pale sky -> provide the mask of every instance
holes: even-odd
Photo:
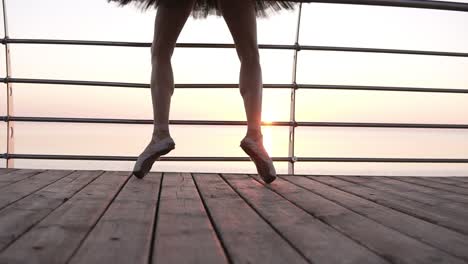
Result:
[[[468,13],[408,8],[309,3],[303,5],[299,44],[314,45],[468,52]],[[319,84],[403,86],[468,89],[468,58],[433,56],[312,51],[299,51],[297,82],[303,84]],[[100,40],[152,42],[155,10],[142,13],[131,6],[121,7],[103,0],[68,1],[64,0],[7,0],[10,38],[25,38]],[[298,90],[297,121],[306,121],[451,123],[468,124],[468,94],[314,90]],[[62,45],[11,45],[13,77],[107,81],[148,83],[150,73],[149,48],[106,47]],[[415,157],[430,156],[468,158],[466,131],[456,130],[385,130],[384,134],[376,130],[361,130],[302,128],[297,131],[301,144],[296,148],[300,156],[392,156]],[[124,118],[152,118],[149,89],[134,89],[74,86],[15,84],[15,116],[50,116]],[[239,63],[234,49],[211,49],[177,48],[172,59],[175,83],[238,83]],[[170,119],[246,120],[238,90],[180,89],[174,93]],[[285,11],[257,21],[259,44],[293,44],[298,10],[291,12]],[[222,17],[211,16],[205,20],[188,20],[177,42],[234,43]],[[264,83],[290,83],[292,79],[293,50],[260,50]],[[289,121],[289,90],[264,90],[263,120]],[[209,128],[187,128],[177,127],[181,147],[173,155],[242,156],[241,152],[226,145],[215,151],[202,153],[190,143],[190,132]],[[56,149],[56,153],[63,153],[64,149],[85,154],[136,155],[145,141],[145,137],[140,143],[120,149],[93,148],[90,153],[89,143],[79,148],[68,146]],[[270,149],[274,156],[287,156],[287,128],[274,128],[271,137],[274,142]],[[18,152],[53,152],[51,147],[45,149],[32,139],[18,143]],[[229,137],[232,146],[244,131],[240,127],[218,129],[220,143]],[[5,84],[0,93],[0,115],[5,115]],[[354,142],[363,134],[372,140],[361,143],[359,148],[347,142]],[[408,142],[416,142],[425,148],[409,148]],[[5,135],[5,124],[0,124],[0,137]],[[0,60],[4,63],[4,49],[0,50]],[[1,66],[0,75],[5,76],[5,69]],[[377,149],[375,144],[388,141]],[[31,143],[40,150],[31,149]],[[4,146],[0,146],[0,152],[4,152]],[[142,137],[149,132],[140,132]]]

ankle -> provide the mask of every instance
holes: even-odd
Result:
[[[246,135],[246,137],[248,137],[256,141],[260,139],[262,139],[263,136],[260,129],[248,129]]]
[[[155,140],[161,140],[167,137],[170,137],[170,133],[169,130],[154,130],[152,134],[152,138]]]

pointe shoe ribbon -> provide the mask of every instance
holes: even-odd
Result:
[[[256,141],[248,137],[246,137],[241,141],[240,146],[250,157],[253,161],[257,169],[259,176],[268,184],[272,182],[276,179],[276,171],[272,161],[265,149],[264,150],[262,137]]]
[[[143,178],[150,170],[153,164],[159,157],[168,153],[175,148],[175,144],[172,138],[169,136],[163,139],[159,140],[156,143],[153,139],[139,156],[134,166],[133,173],[137,178]]]

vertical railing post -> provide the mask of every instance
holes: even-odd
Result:
[[[12,83],[9,82],[9,78],[11,78],[11,70],[10,49],[8,41],[9,37],[8,30],[8,24],[6,6],[6,0],[2,0],[3,14],[4,37],[5,43],[4,41],[5,49],[5,64],[6,74],[5,79],[7,91],[7,148],[6,152],[7,156],[6,167],[9,168],[13,168],[14,164],[13,159],[9,159],[9,154],[14,152],[14,122],[10,121],[10,118],[13,114],[13,94]]]
[[[297,85],[296,81],[297,69],[297,62],[298,52],[300,49],[299,42],[300,23],[301,17],[302,3],[299,3],[299,10],[297,24],[295,41],[294,45],[295,45],[293,65],[292,80],[292,84],[293,86],[291,90],[290,113],[290,121],[293,125],[289,127],[289,151],[288,155],[290,159],[288,166],[288,174],[294,175],[294,168],[296,159],[295,156],[295,137],[296,119],[295,115],[296,105],[296,95]]]

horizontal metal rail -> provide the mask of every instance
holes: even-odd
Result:
[[[262,44],[258,44],[259,49],[295,50],[324,51],[358,52],[371,53],[386,53],[395,54],[418,55],[444,56],[457,57],[468,57],[468,53],[460,52],[429,51],[417,50],[393,49],[371,48],[347,47],[326,46],[304,45]],[[55,39],[25,39],[3,38],[1,43],[18,44],[31,44],[64,45],[96,46],[132,47],[151,47],[151,43],[147,42],[130,42],[108,41],[71,40]],[[234,49],[236,45],[232,44],[212,43],[176,43],[176,47],[181,48],[223,48]]]
[[[452,159],[430,158],[366,158],[328,157],[296,157],[292,158],[288,157],[272,157],[272,161],[285,162],[360,162],[369,163],[382,162],[389,163],[387,162],[398,163],[468,163],[468,159]],[[56,155],[34,154],[9,154],[5,153],[0,155],[0,158],[7,159],[44,159],[67,160],[90,160],[123,161],[134,161],[138,158],[135,156],[116,156],[94,155]],[[168,157],[164,156],[159,159],[162,161],[200,161],[237,162],[250,161],[250,157],[189,157],[191,156]]]
[[[327,3],[338,4],[368,5],[379,6],[405,7],[408,8],[431,9],[446,10],[457,11],[461,11],[468,12],[468,4],[464,3],[444,1],[418,0],[307,0],[307,2]]]
[[[270,122],[262,122],[262,126],[273,126],[316,127],[356,127],[379,128],[415,128],[438,129],[468,129],[468,124],[440,124],[418,123],[390,123],[368,122],[304,122],[298,121],[294,122],[288,121],[272,121]],[[6,122],[10,121],[29,122],[51,122],[72,123],[76,123],[129,124],[152,124],[155,122],[151,119],[123,119],[101,118],[82,118],[60,117],[37,117],[15,116],[0,116],[0,120]],[[246,121],[207,120],[206,120],[171,120],[168,122],[172,125],[187,125],[232,126],[243,126],[248,125]]]
[[[378,162],[382,162],[389,163],[387,162],[396,163],[468,163],[468,159],[454,159],[432,158],[354,158],[332,157],[334,158],[326,157],[296,157],[296,161],[305,162],[367,162],[371,163]]]
[[[0,120],[5,121],[36,122],[51,122],[74,123],[88,123],[127,124],[152,124],[155,122],[151,119],[122,119],[100,118],[79,118],[57,117],[30,117],[0,116]],[[207,125],[214,126],[218,125],[235,126],[242,126],[247,124],[247,121],[205,120],[170,120],[168,124],[175,125]],[[293,124],[287,121],[279,121],[277,122],[262,122],[262,125],[275,126],[292,126]]]
[[[91,160],[124,161],[134,161],[138,158],[135,156],[116,156],[94,155],[57,155],[35,154],[9,154],[5,153],[1,155],[0,154],[0,158],[15,159],[44,159],[67,160]],[[164,156],[160,157],[160,161],[220,161],[239,162],[250,161],[250,157],[201,157],[197,156],[189,157],[191,156],[179,157],[171,157]],[[292,162],[292,158],[282,157],[274,157],[272,161],[288,162]]]
[[[402,87],[380,86],[367,86],[345,85],[331,85],[309,84],[294,84],[287,83],[283,84],[263,84],[263,88],[270,89],[301,89],[324,90],[353,90],[376,91],[416,92],[435,93],[457,93],[466,94],[468,93],[468,89],[458,88],[435,88],[413,87]],[[7,83],[45,84],[62,85],[92,86],[107,87],[136,88],[150,88],[150,84],[140,83],[112,82],[98,81],[63,80],[53,79],[42,79],[20,78],[0,78],[0,82]],[[175,84],[175,88],[180,89],[228,89],[239,88],[239,84]]]

